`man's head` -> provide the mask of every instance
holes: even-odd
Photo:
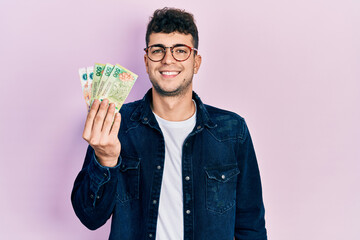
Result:
[[[192,14],[179,9],[171,8],[162,8],[164,9],[159,9],[155,11],[147,27],[146,38],[146,46],[148,47],[149,42],[151,33],[168,33],[177,32],[185,34],[191,34],[193,40],[193,44],[196,49],[198,48],[198,44],[199,40],[197,27],[195,24],[194,18]]]
[[[144,57],[146,69],[150,80],[156,93],[162,96],[180,96],[192,93],[192,83],[193,75],[197,73],[201,63],[201,56],[197,54],[198,36],[198,32],[192,15],[182,10],[163,8],[165,9],[156,10],[148,25],[146,37],[147,48],[145,49],[146,53]]]

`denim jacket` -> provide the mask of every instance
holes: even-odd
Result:
[[[196,126],[184,141],[182,151],[183,204],[184,240],[263,240],[267,239],[264,216],[264,208],[259,170],[251,138],[246,124],[243,118],[234,113],[203,104],[197,94],[193,92],[193,98],[197,105]],[[99,228],[112,216],[111,230],[109,239],[130,240],[155,239],[160,194],[165,154],[165,144],[161,130],[150,107],[152,96],[150,89],[143,99],[123,105],[121,109],[122,121],[118,136],[121,143],[121,152],[118,163],[114,168],[102,167],[97,161],[93,150],[89,145],[83,167],[75,181],[71,197],[74,210],[76,214],[85,226],[93,230]]]

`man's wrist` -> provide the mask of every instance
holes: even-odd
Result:
[[[107,158],[99,157],[95,155],[95,159],[97,160],[99,164],[105,167],[115,167],[118,163],[118,159],[120,158],[116,157],[118,158]]]

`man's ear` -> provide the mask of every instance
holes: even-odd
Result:
[[[198,74],[197,73],[199,69],[201,64],[202,58],[200,55],[196,55],[195,57],[194,68],[194,74]]]
[[[146,54],[144,56],[144,61],[146,69],[146,71],[149,75],[148,66],[148,62],[149,60]]]

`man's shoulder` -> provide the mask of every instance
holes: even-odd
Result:
[[[247,128],[246,123],[244,118],[238,114],[232,111],[227,110],[216,107],[210,105],[204,104],[204,106],[211,120],[216,126],[213,130],[218,134],[222,135],[223,137],[227,136],[231,138],[244,138],[246,134]]]
[[[137,108],[141,103],[143,101],[140,99],[138,100],[124,104],[122,106],[120,110],[121,115],[127,116],[132,114]]]
[[[204,104],[204,106],[206,110],[209,114],[209,116],[213,118],[213,120],[217,119],[222,120],[236,120],[240,122],[244,122],[244,118],[238,114],[232,111],[227,110],[213,106],[206,104]]]

